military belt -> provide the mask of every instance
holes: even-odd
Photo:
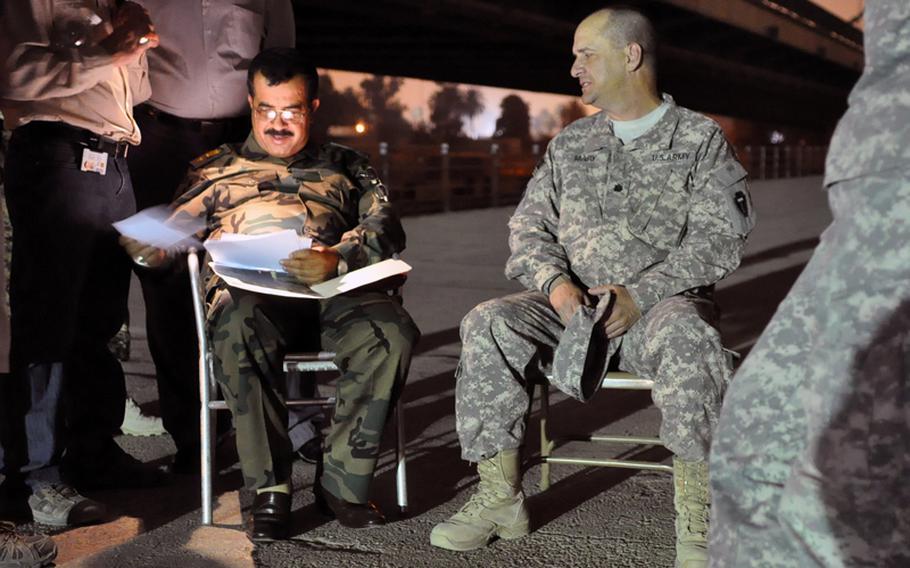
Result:
[[[124,141],[119,142],[99,135],[88,130],[75,127],[63,122],[34,121],[15,129],[25,135],[43,138],[54,138],[70,142],[88,149],[107,153],[114,158],[126,158],[130,144]]]

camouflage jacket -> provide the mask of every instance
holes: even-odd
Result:
[[[647,311],[662,299],[690,289],[715,283],[739,266],[747,235],[755,222],[745,174],[718,125],[709,118],[676,105],[670,96],[664,96],[670,107],[656,125],[626,146],[613,135],[612,125],[604,112],[573,122],[552,140],[509,224],[511,255],[506,266],[506,277],[516,278],[529,289],[549,293],[555,282],[568,278],[585,287],[607,284],[625,285],[642,311]]]
[[[848,179],[910,165],[910,65],[910,3],[906,0],[867,0],[865,4],[864,25],[864,72],[849,96],[849,108],[840,121],[831,142],[825,169],[825,185]]]
[[[224,233],[261,234],[289,229],[312,238],[314,242],[334,248],[342,256],[337,269],[340,274],[389,258],[405,248],[405,235],[397,215],[389,202],[385,188],[375,176],[364,156],[352,150],[333,144],[325,145],[317,158],[304,151],[288,159],[268,157],[251,134],[242,146],[223,145],[193,161],[181,195],[172,205],[175,219],[185,216],[205,219],[207,226],[200,238],[219,238]]]

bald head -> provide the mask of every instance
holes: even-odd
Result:
[[[581,24],[587,23],[598,28],[605,38],[609,40],[613,47],[621,49],[632,43],[638,44],[641,48],[642,54],[642,64],[648,67],[653,71],[656,67],[656,33],[652,24],[643,14],[633,8],[606,8],[597,11],[588,16]]]
[[[643,15],[635,10],[623,8],[609,8],[593,13],[580,23],[575,32],[572,50],[575,57],[571,70],[572,76],[578,79],[581,89],[582,101],[606,111],[610,117],[616,120],[629,120],[642,116],[660,104],[660,96],[657,88],[654,28]]]

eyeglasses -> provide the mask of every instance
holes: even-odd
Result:
[[[282,121],[290,123],[301,123],[309,116],[309,111],[305,109],[286,109],[280,110],[269,108],[256,108],[255,111],[260,118],[271,122],[280,116]]]

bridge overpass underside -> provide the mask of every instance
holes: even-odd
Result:
[[[642,0],[628,3],[640,7],[654,22],[661,40],[659,58],[661,89],[674,95],[678,103],[707,112],[787,125],[829,129],[844,111],[849,90],[858,77],[862,58],[862,33],[802,0]],[[557,2],[538,0],[390,0],[367,2],[360,0],[294,0],[299,47],[310,53],[319,67],[547,92],[579,94],[577,82],[569,76],[573,31],[578,21],[606,3],[592,0]]]

